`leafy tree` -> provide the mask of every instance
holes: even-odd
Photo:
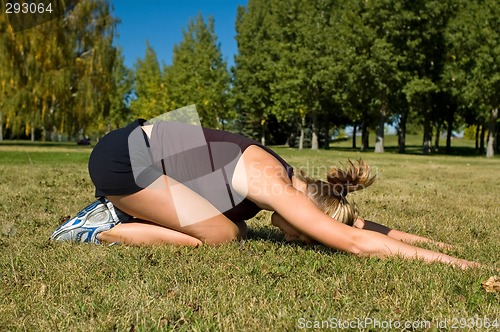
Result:
[[[390,108],[391,94],[395,87],[398,80],[398,58],[390,39],[391,35],[395,33],[395,18],[396,12],[393,1],[380,1],[376,2],[358,1],[353,1],[342,4],[338,21],[338,31],[346,52],[339,61],[345,68],[344,70],[348,73],[348,99],[352,110],[360,110],[352,115],[353,120],[362,121],[362,151],[368,147],[368,129],[374,126],[377,130],[376,152],[384,152],[384,126],[390,115]]]
[[[113,42],[116,27],[118,20],[112,16],[112,8],[109,1],[102,0],[88,1],[81,1],[70,11],[65,19],[58,21],[61,25],[59,46],[64,46],[64,52],[67,57],[68,64],[66,68],[71,99],[64,100],[65,96],[60,97],[66,102],[64,106],[68,111],[64,112],[63,127],[70,132],[84,131],[89,127],[95,127],[97,121],[101,122],[110,115],[111,101],[111,94],[114,89],[114,82],[112,74],[117,54]]]
[[[459,10],[457,15],[450,23],[446,31],[449,48],[448,59],[444,79],[457,99],[468,109],[472,108],[476,110],[474,117],[476,123],[483,124],[488,120],[488,133],[487,156],[492,157],[494,153],[499,103],[500,105],[500,69],[498,59],[500,59],[500,49],[497,44],[500,39],[500,4],[494,0],[472,0],[470,1],[459,1]]]
[[[137,59],[135,66],[135,87],[134,89],[136,97],[131,103],[131,107],[133,111],[134,116],[149,119],[156,117],[172,109],[173,104],[168,94],[164,77],[154,49],[146,41],[146,49],[144,59]]]
[[[271,93],[272,104],[269,105],[269,110],[272,115],[276,116],[279,121],[289,121],[294,122],[299,118],[300,124],[300,133],[299,149],[303,149],[306,120],[306,116],[313,111],[308,99],[308,73],[306,64],[310,57],[307,53],[311,51],[304,42],[304,30],[308,28],[303,13],[312,10],[311,5],[299,0],[288,0],[284,1],[271,1],[269,5],[269,33],[270,37],[267,41],[271,55],[272,66],[267,70],[272,70],[273,79],[269,86]],[[317,139],[312,139],[312,147],[317,149]]]
[[[249,2],[248,10],[240,9],[237,25],[239,52],[234,70],[234,90],[241,117],[254,120],[255,126],[260,125],[264,129],[271,116],[283,123],[297,123],[301,130],[299,146],[302,149],[307,121],[312,120],[312,149],[318,149],[319,117],[327,118],[327,111],[332,107],[335,82],[330,69],[333,65],[331,38],[331,27],[333,8],[333,2],[324,0],[310,1],[301,0],[269,1],[256,0]],[[261,141],[263,141],[264,130],[261,130]]]
[[[274,80],[271,38],[271,19],[269,11],[269,0],[249,0],[247,8],[239,6],[236,21],[236,39],[238,46],[238,53],[235,57],[235,65],[232,69],[233,75],[232,90],[234,102],[238,115],[239,131],[251,137],[260,138],[261,143],[265,144],[266,127],[272,103],[270,85]]]
[[[210,17],[206,23],[201,14],[188,23],[187,29],[183,31],[183,40],[174,47],[173,61],[172,66],[166,68],[165,75],[174,109],[191,104],[196,104],[202,125],[209,127],[220,128],[233,116],[228,108],[229,84],[230,78],[226,63],[223,59],[214,29],[214,19]]]
[[[402,14],[399,29],[401,33],[397,38],[398,51],[402,54],[404,60],[400,68],[402,72],[404,85],[402,90],[406,97],[410,106],[423,121],[423,153],[430,153],[432,144],[432,122],[441,117],[439,113],[447,110],[434,107],[441,91],[440,81],[443,69],[445,56],[445,48],[444,29],[456,11],[453,0],[442,1],[434,0],[419,0],[410,2],[404,2],[401,6]]]
[[[13,72],[10,70],[12,65],[11,63],[12,59],[10,55],[14,46],[13,41],[13,34],[9,25],[8,24],[7,19],[5,15],[0,15],[0,51],[0,76],[0,141],[2,141],[4,136],[4,130],[5,119],[11,118],[5,111],[12,111],[12,107],[8,106],[11,98],[14,93],[14,81]]]
[[[108,131],[114,129],[119,128],[130,122],[133,117],[132,111],[130,105],[133,94],[134,82],[134,72],[124,65],[124,58],[121,50],[117,50],[117,56],[115,65],[112,73],[114,84],[114,91],[111,92],[111,110],[107,123]]]
[[[112,15],[109,2],[103,0],[81,1],[64,17],[16,34],[2,21],[0,29],[0,39],[4,47],[0,50],[0,61],[2,65],[2,94],[8,101],[1,104],[7,127],[14,136],[22,131],[34,138],[35,127],[42,129],[45,138],[52,131],[56,130],[73,134],[84,130],[109,114],[110,96],[113,86],[111,74],[116,55],[112,42],[117,21]]]
[[[318,141],[320,128],[319,119],[323,118],[325,136],[328,137],[328,119],[332,118],[339,119],[339,114],[329,114],[341,108],[336,107],[341,89],[337,89],[339,83],[336,65],[335,50],[333,35],[333,19],[334,5],[332,1],[317,0],[313,1],[299,0],[273,1],[271,8],[275,22],[274,26],[277,31],[272,35],[276,43],[275,67],[276,79],[271,85],[271,90],[273,94],[273,114],[282,119],[293,118],[300,119],[301,134],[300,149],[304,140],[306,117],[310,118],[312,125],[311,149],[319,149]]]

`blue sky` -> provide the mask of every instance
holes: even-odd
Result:
[[[182,29],[186,29],[189,19],[196,17],[200,12],[206,19],[209,15],[215,18],[215,31],[224,58],[230,66],[234,63],[233,57],[237,50],[237,45],[234,38],[236,34],[235,27],[236,14],[238,5],[246,5],[248,0],[145,0],[139,1],[135,0],[113,0],[114,15],[120,18],[121,22],[118,26],[118,37],[115,43],[122,48],[125,58],[125,64],[131,68],[138,58],[144,58],[146,41],[153,47],[157,54],[159,61],[171,65],[174,45],[182,42]]]

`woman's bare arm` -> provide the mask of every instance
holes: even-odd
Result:
[[[355,222],[353,226],[357,228],[377,232],[388,236],[391,238],[411,244],[416,243],[430,243],[444,249],[450,249],[454,246],[445,243],[432,240],[424,237],[390,228],[381,224],[369,220],[358,218]]]
[[[306,200],[300,199],[289,199],[287,200],[291,205],[284,209],[277,204],[277,212],[294,227],[313,239],[330,247],[352,253],[361,256],[385,257],[398,256],[408,259],[422,259],[428,262],[441,262],[456,266],[463,268],[474,267],[479,267],[478,263],[456,258],[445,254],[413,246],[387,236],[380,233],[351,227],[334,220],[325,214],[317,208],[308,198],[304,196]],[[299,209],[294,209],[294,207],[302,207]],[[307,204],[310,201],[312,205]]]
[[[295,228],[309,237],[327,246],[362,256],[374,256],[378,257],[399,256],[405,258],[422,259],[428,262],[433,262],[437,261],[466,268],[479,265],[476,263],[452,257],[448,255],[412,246],[379,233],[351,227],[336,221],[324,213],[305,195],[293,187],[284,170],[283,166],[272,156],[258,147],[250,146],[243,155],[245,169],[244,174],[237,165],[233,179],[233,186],[237,191],[244,190],[247,198],[263,208],[275,211]],[[244,181],[241,176],[247,177]]]

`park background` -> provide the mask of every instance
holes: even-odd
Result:
[[[105,133],[124,125],[138,117],[151,118],[170,110],[195,103],[204,126],[239,132],[267,144],[287,144],[293,147],[329,148],[329,140],[353,137],[352,146],[363,151],[371,149],[370,134],[376,136],[374,150],[383,153],[385,134],[389,128],[398,135],[398,152],[405,152],[407,134],[422,136],[422,153],[429,153],[442,147],[450,154],[452,139],[458,135],[475,140],[476,153],[491,156],[498,150],[498,110],[500,99],[499,1],[366,1],[252,0],[247,3],[235,1],[215,1],[210,5],[189,1],[179,7],[179,17],[175,12],[175,6],[156,3],[138,5],[127,1],[115,3],[123,16],[136,22],[142,18],[148,28],[141,39],[142,28],[125,28],[120,38],[120,18],[109,1],[78,1],[62,17],[30,29],[15,33],[6,16],[0,16],[0,140],[16,138],[47,141],[80,140],[87,135],[94,142]],[[211,15],[203,16],[202,9],[217,14],[224,29],[219,30],[227,45],[224,55],[215,28],[218,23]],[[149,42],[148,35],[162,52],[161,59]],[[131,43],[144,52],[138,59]],[[168,57],[166,44],[176,41]],[[120,39],[126,47],[129,59],[125,58]]]
[[[415,323],[411,331],[438,331],[445,321],[447,329],[496,330],[500,323],[500,293],[487,293],[481,284],[497,272],[500,262],[499,157],[492,158],[498,145],[498,118],[500,39],[500,4],[492,0],[414,1],[250,0],[234,7],[232,27],[237,43],[235,58],[227,57],[216,30],[225,18],[211,19],[198,5],[176,30],[156,30],[157,36],[136,46],[139,58],[128,56],[119,21],[124,2],[81,1],[61,18],[15,34],[5,16],[0,15],[0,224],[0,331],[233,331],[295,331],[305,322],[336,330],[331,323],[371,320]],[[189,248],[161,247],[94,246],[49,242],[48,237],[58,224],[93,200],[94,189],[88,175],[87,162],[92,146],[79,146],[74,143],[87,135],[92,145],[107,132],[140,117],[150,118],[192,102],[196,104],[204,125],[239,132],[269,144],[292,165],[320,178],[330,164],[362,158],[372,165],[378,179],[370,189],[349,195],[366,218],[454,245],[445,253],[485,264],[484,268],[464,271],[441,264],[351,256],[319,245],[308,246],[285,242],[281,233],[270,225],[270,213],[263,211],[249,222],[249,240],[212,247]],[[169,57],[161,44],[161,37],[171,33],[179,36]],[[144,11],[162,12],[155,2],[134,2]],[[386,331],[382,326],[359,326],[345,330]],[[220,7],[225,1],[213,0]]]

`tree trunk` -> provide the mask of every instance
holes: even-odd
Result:
[[[378,153],[384,153],[384,138],[385,130],[386,110],[386,106],[385,101],[381,107],[379,117],[379,122],[377,126],[376,135],[375,152]]]
[[[296,138],[295,127],[294,130],[290,132],[290,133],[287,139],[287,146],[291,148],[295,148],[296,146]]]
[[[0,142],[4,141],[3,140],[3,114],[0,110]]]
[[[264,147],[266,142],[265,137],[265,120],[262,120],[261,125],[261,143]]]
[[[353,136],[352,141],[352,148],[354,149],[358,148],[355,146],[357,145],[356,142],[357,129],[357,125],[356,122],[353,126],[353,130],[352,135]]]
[[[404,111],[400,120],[398,131],[398,152],[401,153],[405,153],[406,145],[406,133],[407,115],[408,117],[407,111]]]
[[[498,108],[491,110],[489,126],[488,140],[486,157],[490,158],[494,157],[494,153],[496,132],[496,124],[498,117]]]
[[[312,117],[312,130],[311,149],[313,150],[317,150],[319,149],[318,136],[318,126],[317,121],[318,123],[318,117],[316,112],[313,112]]]
[[[304,145],[305,126],[305,116],[302,116],[301,123],[300,135],[299,142],[299,149],[303,149]]]
[[[485,150],[485,137],[486,127],[483,122],[483,124],[481,126],[480,145],[480,149],[479,147],[480,154],[483,154]]]
[[[480,124],[477,124],[476,128],[475,139],[475,149],[478,153],[479,151],[479,140],[480,128]]]
[[[110,117],[108,117],[107,125],[106,128],[107,126],[106,130],[107,128],[107,133],[111,132],[112,128],[112,122]]]
[[[432,138],[432,131],[430,119],[428,114],[426,114],[424,122],[423,144],[422,151],[423,154],[428,154],[431,152]]]
[[[31,128],[31,142],[34,142],[35,140],[35,129],[33,125]]]
[[[451,140],[453,133],[454,117],[455,109],[454,107],[452,112],[451,110],[448,115],[447,125],[447,130],[446,149],[446,154],[450,154],[451,152]]]
[[[441,128],[442,124],[438,122],[436,130],[435,137],[434,151],[437,152],[439,151],[440,137],[441,132]]]
[[[369,132],[367,123],[365,120],[362,125],[362,136],[361,151],[363,152],[368,150],[369,148]]]
[[[325,125],[324,128],[325,132],[324,143],[324,148],[325,150],[329,150],[330,141],[329,126],[329,122],[327,121],[325,121]]]
[[[498,129],[496,132],[497,136],[496,134],[496,148],[495,152],[498,153],[500,152],[500,132]]]

